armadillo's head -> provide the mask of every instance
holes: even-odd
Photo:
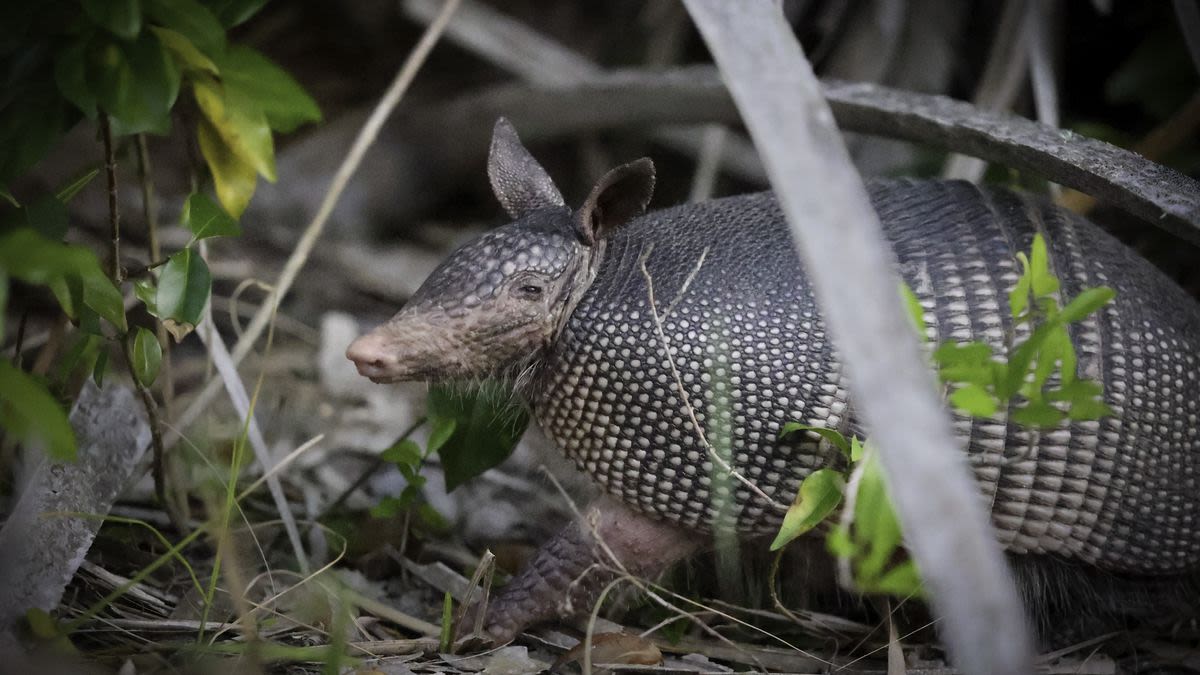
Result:
[[[615,228],[644,211],[654,188],[654,165],[646,158],[615,168],[603,177],[578,211],[566,207],[560,194],[544,170],[522,145],[510,123],[502,119],[497,122],[489,158],[489,176],[496,195],[514,221],[463,245],[437,268],[396,316],[352,343],[346,351],[360,373],[376,382],[415,380],[461,380],[517,374],[532,366],[553,340],[593,278],[604,240]]]

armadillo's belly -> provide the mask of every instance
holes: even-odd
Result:
[[[779,430],[789,420],[843,429],[852,423],[844,378],[773,199],[760,194],[653,213],[631,224],[612,241],[597,280],[576,309],[542,370],[533,402],[538,422],[584,470],[627,504],[703,530],[729,523],[745,534],[773,532],[804,475],[839,460],[810,434],[779,442]],[[871,191],[906,278],[923,302],[930,333],[938,341],[986,340],[1003,353],[1010,324],[1007,296],[1019,273],[1014,257],[1040,229],[1050,243],[1052,263],[1069,297],[1088,286],[1107,284],[1119,292],[1116,301],[1073,330],[1081,376],[1102,381],[1114,417],[1062,426],[1033,437],[1001,416],[987,420],[955,420],[1003,543],[1011,552],[1051,553],[1117,570],[1146,573],[1179,571],[1200,565],[1200,492],[1196,488],[1200,447],[1196,418],[1200,392],[1194,359],[1200,351],[1200,313],[1195,302],[1154,269],[1092,225],[1003,193],[991,197],[964,183],[884,183]]]

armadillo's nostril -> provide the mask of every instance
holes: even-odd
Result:
[[[354,341],[347,349],[346,354],[347,358],[354,362],[358,369],[365,374],[369,371],[379,371],[384,369],[395,362],[395,358],[386,347],[383,341],[374,336],[369,334]]]

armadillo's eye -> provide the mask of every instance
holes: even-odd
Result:
[[[543,287],[535,284],[525,284],[517,288],[519,294],[524,297],[530,299],[535,299],[540,298],[543,292]]]

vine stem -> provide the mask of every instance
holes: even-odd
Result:
[[[152,170],[145,134],[137,134],[136,139],[139,177],[141,184],[149,260],[154,261],[146,266],[147,271],[166,263],[162,253],[158,230],[158,214]],[[161,321],[155,321],[156,333],[162,351],[161,390],[163,401],[163,417],[169,420],[171,403],[174,397],[174,378],[170,363],[170,343],[165,327]]]
[[[115,285],[119,286],[123,280],[120,262],[120,229],[117,196],[116,162],[110,121],[106,113],[101,112],[99,116],[105,156],[105,167],[108,191],[108,204],[110,228],[110,254],[111,258],[110,275]]]
[[[163,464],[164,447],[157,404],[151,392],[138,378],[133,366],[131,331],[127,331],[120,337],[121,351],[147,414],[152,440],[153,464],[153,476],[156,496],[166,512],[169,519],[179,532],[183,532],[184,521],[175,514],[166,498]],[[105,156],[105,169],[107,182],[112,264],[110,270],[113,283],[119,289],[122,283],[122,269],[120,265],[120,228],[117,201],[117,186],[116,163],[111,127],[107,114],[101,113],[99,117]]]

